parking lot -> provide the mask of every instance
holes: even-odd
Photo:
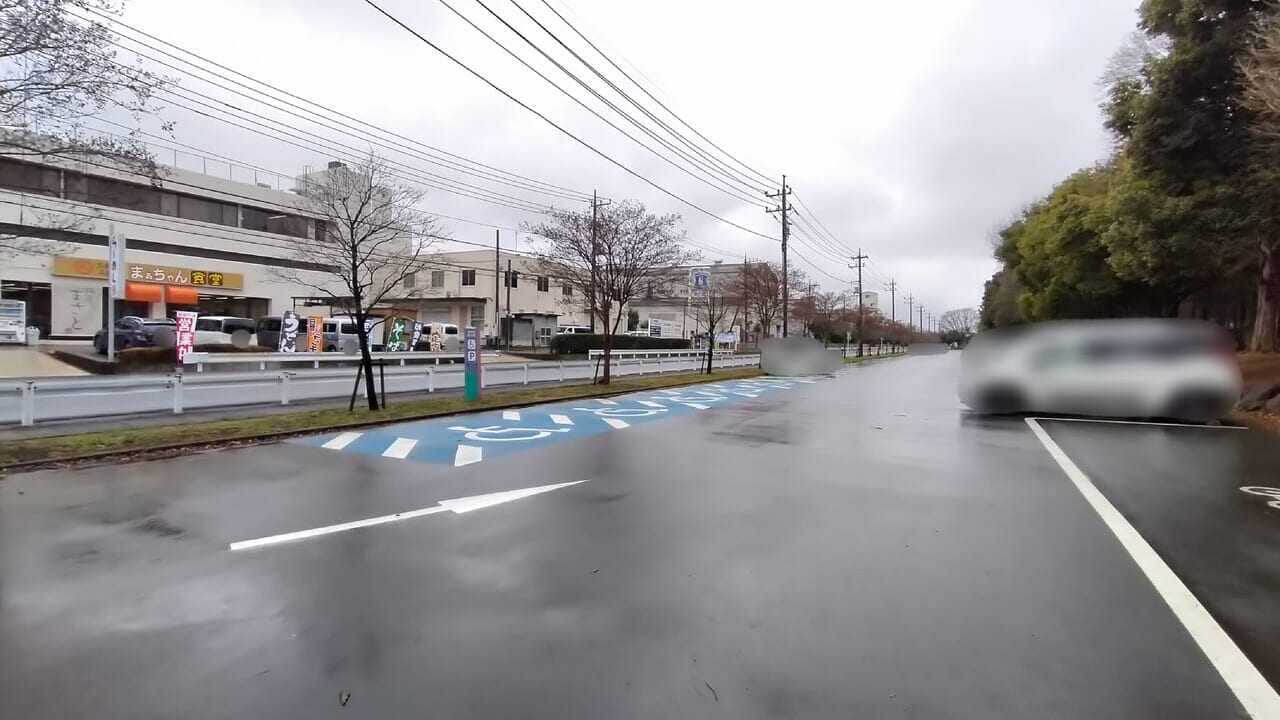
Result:
[[[0,480],[0,644],[24,649],[2,660],[0,715],[7,718],[338,717],[1115,718],[1277,718],[1280,558],[1280,442],[1255,430],[972,416],[955,400],[956,353],[860,363],[831,378],[782,379],[524,408],[384,428],[352,438],[332,433],[305,440],[125,466],[19,475]]]

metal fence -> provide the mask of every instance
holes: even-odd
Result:
[[[323,368],[319,369],[96,377],[56,377],[0,380],[0,423],[28,426],[43,422],[158,413],[181,414],[187,410],[275,405],[288,405],[292,402],[343,398],[355,391],[362,396],[364,383],[356,384],[356,368]],[[596,373],[596,362],[590,361],[493,364],[482,369],[482,388],[588,379]],[[463,387],[463,365],[383,366],[387,394],[428,393]],[[610,366],[614,375],[638,375],[696,370],[702,366],[703,357],[613,359]],[[717,356],[715,368],[758,367],[759,355]]]

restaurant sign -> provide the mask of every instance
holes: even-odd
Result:
[[[125,262],[124,267],[124,280],[130,282],[141,282],[239,290],[244,288],[243,274],[227,272],[206,268],[198,269]],[[57,276],[108,279],[108,261],[95,259],[66,256],[54,256],[50,274]]]

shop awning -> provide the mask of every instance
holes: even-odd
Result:
[[[126,282],[125,287],[125,299],[132,301],[155,302],[160,302],[163,295],[163,285],[135,282]]]
[[[195,305],[199,303],[198,291],[197,287],[172,285],[166,285],[164,288],[165,299],[167,304]]]

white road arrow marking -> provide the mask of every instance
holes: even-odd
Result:
[[[561,414],[551,414],[549,417],[554,424],[561,425],[574,425],[574,423],[568,416]]]
[[[233,551],[243,550],[316,537],[371,526],[401,521],[448,511],[460,514],[587,482],[582,480],[438,501],[437,506],[345,523],[230,543],[228,548]]]
[[[352,442],[362,436],[362,432],[343,432],[323,444],[322,447],[330,449],[339,450],[343,449]]]
[[[398,438],[381,454],[385,457],[399,459],[403,459],[408,456],[417,443],[417,439],[405,438]]]
[[[517,421],[521,419],[521,415],[519,411],[511,410],[505,410],[501,413],[504,420],[512,420]]]
[[[455,467],[481,462],[483,458],[483,452],[482,447],[459,444],[455,453]]]

